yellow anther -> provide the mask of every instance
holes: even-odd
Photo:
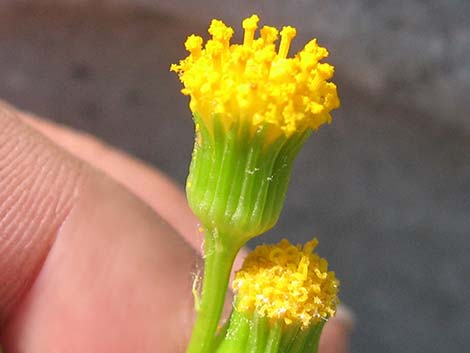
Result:
[[[244,45],[248,47],[252,45],[254,37],[255,31],[256,31],[259,20],[258,16],[254,14],[250,17],[245,19],[242,23],[242,26],[244,30]]]
[[[315,238],[306,243],[303,248],[305,253],[310,254],[314,251],[318,244],[318,240]]]
[[[296,33],[296,29],[290,26],[285,26],[281,31],[280,36],[281,34],[281,39],[278,56],[281,58],[285,58],[287,57],[291,42],[294,37],[295,37]]]
[[[193,34],[186,39],[185,46],[186,50],[190,52],[190,53],[194,58],[194,59],[198,58],[201,52],[203,40],[200,36],[197,36]]]
[[[228,47],[231,38],[234,32],[232,28],[225,25],[222,21],[213,19],[215,20],[212,20],[210,26],[208,30],[209,34],[211,34],[214,41],[217,41],[221,43],[224,47]]]
[[[263,26],[261,30],[261,37],[263,41],[265,44],[266,45],[272,44],[277,40],[279,32],[275,27],[267,26]]]

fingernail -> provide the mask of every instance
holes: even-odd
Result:
[[[357,321],[356,316],[353,311],[350,307],[342,303],[338,305],[336,312],[335,319],[341,323],[346,329],[349,332],[353,331]]]

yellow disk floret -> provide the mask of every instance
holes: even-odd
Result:
[[[208,40],[203,48],[202,37],[190,35],[185,45],[190,54],[187,58],[171,66],[171,70],[177,72],[184,86],[182,93],[190,97],[190,109],[200,116],[208,127],[212,126],[211,119],[221,117],[225,126],[229,127],[233,123],[246,121],[255,127],[263,124],[271,126],[280,133],[284,133],[287,137],[296,132],[302,132],[306,129],[315,129],[331,120],[330,111],[340,106],[335,84],[327,81],[333,77],[334,69],[332,65],[318,62],[329,55],[327,50],[317,45],[316,40],[312,40],[294,57],[288,58],[290,44],[296,33],[295,28],[288,26],[283,28],[280,34],[281,39],[278,50],[275,44],[279,35],[277,29],[267,26],[260,29],[260,38],[255,38],[259,17],[255,15],[243,20],[244,36],[243,44],[229,44],[234,30],[218,20],[213,20],[209,29],[212,39]]]
[[[277,320],[282,320],[288,325],[295,323],[305,327],[327,319],[335,314],[339,283],[335,276],[334,272],[328,271],[328,262],[312,252],[319,242],[315,239],[309,242],[303,248],[301,245],[293,246],[285,239],[275,245],[260,245],[246,258],[241,270],[237,272],[233,284],[233,288],[237,296],[237,310],[244,312],[256,312],[260,315]]]

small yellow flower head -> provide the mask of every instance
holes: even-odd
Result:
[[[244,37],[243,44],[229,44],[234,30],[218,20],[213,20],[209,29],[212,39],[208,40],[203,48],[203,38],[193,35],[189,37],[185,45],[190,54],[187,58],[171,66],[171,70],[177,72],[184,86],[181,93],[190,96],[190,108],[195,115],[199,115],[211,131],[212,119],[219,118],[223,120],[223,124],[228,128],[234,123],[247,122],[254,130],[261,125],[268,125],[271,129],[270,134],[273,139],[283,134],[288,137],[297,132],[301,133],[307,129],[315,130],[323,124],[331,121],[330,111],[340,106],[335,84],[329,81],[335,72],[333,66],[319,62],[329,54],[326,49],[318,46],[315,39],[311,41],[294,57],[288,57],[291,42],[296,34],[295,28],[288,26],[283,28],[280,33],[280,43],[277,50],[275,44],[279,35],[277,28],[265,26],[260,29],[260,38],[255,38],[259,20],[258,16],[254,15],[243,21]]]
[[[275,245],[262,245],[257,247],[246,259],[241,270],[237,272],[232,285],[237,297],[236,310],[243,312],[256,312],[260,315],[275,320],[283,320],[286,325],[299,324],[304,328],[327,319],[335,314],[339,282],[336,278],[334,272],[328,271],[328,262],[312,252],[319,242],[315,239],[302,246],[293,246],[285,239]]]

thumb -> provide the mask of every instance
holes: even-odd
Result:
[[[48,140],[24,125],[10,108],[0,107],[0,319],[3,323],[0,334],[6,352],[39,353],[66,351],[71,353],[86,352],[180,352],[191,324],[190,275],[197,257],[188,244],[149,207],[117,183],[61,150]]]
[[[4,323],[18,303],[19,299],[25,294],[39,271],[53,243],[59,228],[73,207],[84,180],[84,169],[81,163],[71,158],[39,135],[34,133],[19,121],[11,110],[1,107],[0,112],[0,305],[0,325]]]

